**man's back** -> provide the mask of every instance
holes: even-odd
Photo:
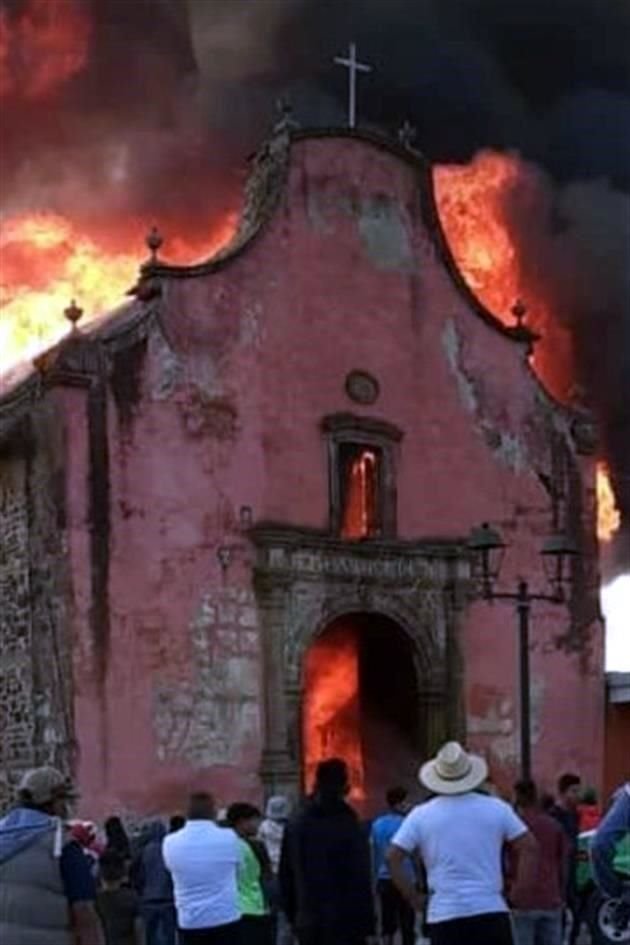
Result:
[[[352,809],[341,798],[323,802],[315,798],[308,800],[303,809],[290,823],[285,834],[280,866],[280,883],[287,914],[297,927],[303,929],[322,929],[340,934],[352,933],[358,936],[372,934],[374,921],[368,842]]]
[[[237,868],[240,858],[239,841],[232,830],[217,827],[211,820],[189,820],[184,828],[166,837],[163,846],[164,861],[173,879],[179,927],[183,929],[212,928],[234,922],[241,917],[237,902]]]
[[[520,815],[537,842],[535,883],[520,895],[512,898],[512,905],[518,910],[553,910],[561,908],[565,897],[567,861],[569,841],[563,829],[557,821],[549,815],[535,809],[518,810]]]
[[[429,921],[433,923],[486,913],[504,912],[507,908],[502,895],[502,851],[504,843],[514,840],[526,832],[526,827],[509,806],[498,799],[474,793],[451,796],[440,796],[414,809],[393,839],[395,845],[409,852],[419,851],[427,870],[430,894]]]

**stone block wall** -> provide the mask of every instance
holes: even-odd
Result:
[[[55,468],[60,459],[57,439],[51,432],[47,409],[32,419],[27,441],[5,445],[0,457],[0,810],[11,801],[15,784],[26,769],[39,764],[54,764],[70,771],[72,764],[71,676],[68,669],[68,643],[65,635],[67,591],[63,578],[63,500],[54,484],[62,481]]]
[[[27,461],[21,457],[0,460],[0,599],[2,603],[0,610],[0,733],[0,808],[4,808],[10,800],[13,783],[21,771],[34,763],[34,736],[32,650],[30,599],[29,537],[27,505]]]

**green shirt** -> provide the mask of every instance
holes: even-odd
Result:
[[[241,859],[238,869],[237,877],[238,887],[238,902],[242,915],[263,915],[267,913],[261,883],[261,864],[249,843],[241,839],[240,843],[241,851]]]

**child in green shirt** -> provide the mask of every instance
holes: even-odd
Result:
[[[270,864],[264,845],[255,840],[261,820],[260,810],[247,803],[235,803],[228,808],[227,817],[228,824],[240,838],[242,856],[237,876],[239,906],[242,913],[241,925],[243,945],[272,945],[272,923],[265,895],[264,886],[271,872]]]

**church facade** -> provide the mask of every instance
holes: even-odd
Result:
[[[458,737],[487,757],[495,782],[506,787],[519,770],[517,620],[512,605],[481,600],[466,542],[471,528],[487,521],[498,527],[509,546],[499,580],[510,589],[523,577],[546,590],[539,550],[546,536],[561,527],[571,531],[582,550],[566,605],[534,604],[531,647],[533,772],[545,784],[568,767],[596,785],[601,780],[604,703],[601,624],[598,616],[593,443],[588,423],[547,396],[527,362],[533,338],[522,325],[505,328],[476,302],[455,267],[436,214],[429,167],[408,147],[357,131],[294,132],[281,125],[255,159],[238,233],[229,247],[207,264],[175,268],[160,260],[157,238],[130,304],[69,338],[37,360],[34,372],[0,400],[0,537],[2,777],[4,794],[25,767],[47,760],[74,770],[89,815],[177,810],[189,788],[203,784],[224,801],[305,787],[318,758],[341,753],[350,759],[356,800],[380,807],[382,787],[414,778],[417,767],[445,737]]]

